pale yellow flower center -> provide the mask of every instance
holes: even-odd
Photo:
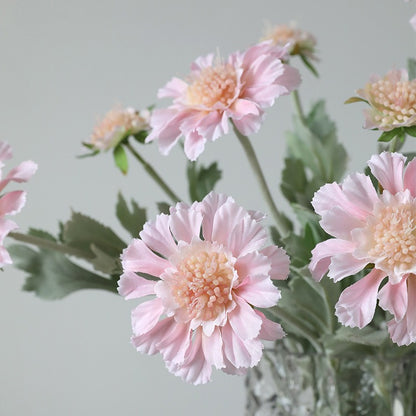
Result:
[[[412,203],[408,203],[395,206],[382,206],[376,213],[367,226],[367,230],[372,236],[372,246],[368,252],[369,257],[383,260],[378,264],[386,270],[399,269],[407,269],[416,263],[416,206]]]
[[[225,106],[230,105],[235,98],[237,86],[237,75],[233,66],[229,64],[219,64],[214,67],[207,67],[201,70],[198,77],[190,84],[187,90],[187,100],[189,105],[203,106],[208,108],[213,107],[216,103],[220,103]]]
[[[387,79],[382,79],[378,81],[367,85],[367,90],[371,100],[371,104],[376,108],[377,112],[375,116],[375,120],[380,123],[380,127],[406,123],[416,112],[416,80],[393,82]]]
[[[171,288],[175,300],[179,307],[187,310],[188,314],[191,319],[196,318],[206,321],[215,319],[231,302],[231,290],[234,274],[234,269],[226,255],[222,252],[213,251],[208,247],[201,246],[199,250],[194,250],[177,264],[177,271],[174,276],[175,282]]]

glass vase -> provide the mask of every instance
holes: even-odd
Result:
[[[297,352],[282,342],[277,342],[274,346],[265,349],[263,358],[259,365],[249,371],[246,380],[247,397],[246,408],[246,416],[416,416],[416,355],[414,351],[393,358],[381,355],[363,355],[332,358],[325,354]]]

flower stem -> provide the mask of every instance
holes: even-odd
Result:
[[[15,232],[10,232],[7,236],[16,240],[36,246],[42,248],[53,250],[59,252],[63,254],[74,256],[88,260],[91,260],[91,257],[82,251],[63,244],[58,243],[51,240],[26,234]]]
[[[281,236],[286,236],[290,231],[290,227],[286,218],[278,210],[274,202],[264,176],[260,165],[255,153],[254,149],[251,144],[247,136],[242,135],[234,125],[234,131],[241,144],[242,145],[250,164],[255,174],[255,176],[259,184],[265,200],[268,206],[275,221],[277,229]]]
[[[299,90],[293,90],[292,94],[293,101],[298,115],[302,123],[302,124],[306,125],[306,118],[304,114],[298,91]]]
[[[143,167],[146,171],[152,178],[161,188],[171,200],[175,203],[181,201],[181,200],[172,190],[161,177],[147,161],[143,159],[143,157],[133,148],[128,141],[125,145],[137,160],[141,163]]]

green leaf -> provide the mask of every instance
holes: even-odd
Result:
[[[114,268],[110,267],[108,270],[104,270],[101,252],[117,261],[126,245],[110,228],[89,217],[82,214],[73,212],[70,220],[64,224],[62,236],[62,241],[69,246],[82,251],[91,258],[90,262],[95,268],[108,274],[114,273]]]
[[[157,205],[158,211],[161,213],[165,214],[169,214],[170,212],[170,207],[171,207],[168,203],[164,202],[158,202]]]
[[[303,163],[300,159],[290,158],[285,158],[284,163],[284,168],[282,172],[281,183],[281,189],[283,194],[289,202],[295,202],[308,207],[313,194],[311,195],[307,192],[308,182]]]
[[[416,79],[416,59],[412,58],[409,58],[408,61],[408,68],[409,80],[411,80]]]
[[[198,166],[197,162],[188,162],[187,174],[189,187],[189,194],[192,201],[201,201],[207,194],[213,190],[217,182],[221,179],[222,175],[221,171],[218,167],[217,162],[213,163],[207,167],[202,166]]]
[[[57,239],[51,234],[50,233],[39,229],[29,228],[28,233],[28,234],[32,236],[37,237],[55,242],[57,242]]]
[[[13,257],[15,266],[29,274],[22,290],[35,292],[37,296],[44,299],[51,300],[60,299],[75,291],[83,289],[100,289],[117,293],[117,285],[115,281],[99,276],[76,265],[67,259],[64,255],[54,251],[44,249],[36,251],[26,246],[20,245],[12,245],[9,250]]]
[[[114,148],[113,154],[115,163],[118,168],[120,169],[123,174],[127,174],[128,168],[128,161],[126,153],[124,147],[120,144]]]
[[[368,104],[368,101],[360,97],[352,96],[354,97],[351,97],[344,102],[344,104],[356,103],[357,102],[364,102]]]
[[[380,142],[389,142],[396,137],[399,133],[398,129],[394,129],[390,131],[384,131],[381,135],[378,140]]]
[[[132,135],[136,141],[137,141],[142,144],[143,144],[147,143],[145,141],[149,133],[148,131],[144,130],[143,130],[139,132],[133,135]]]
[[[411,126],[409,127],[405,127],[404,130],[405,133],[413,137],[416,137],[416,126]]]
[[[131,209],[129,209],[127,203],[121,193],[119,191],[116,207],[116,215],[121,224],[133,237],[137,237],[143,226],[146,221],[146,209],[142,208],[132,199],[131,202]]]

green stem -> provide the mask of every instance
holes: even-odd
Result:
[[[15,232],[8,233],[8,236],[16,240],[36,246],[42,248],[53,250],[59,252],[63,254],[74,256],[88,260],[92,260],[90,256],[86,255],[86,253],[82,251],[63,244],[58,243],[47,239],[26,234],[19,233]]]
[[[142,156],[133,148],[128,141],[125,145],[137,160],[141,163],[143,167],[146,171],[152,178],[162,189],[167,195],[174,203],[181,201],[181,200],[172,190],[161,177],[146,160],[144,160]]]
[[[270,191],[267,184],[260,165],[256,156],[254,149],[251,144],[247,136],[242,135],[234,125],[234,131],[241,144],[242,145],[250,164],[255,174],[255,176],[259,184],[265,200],[268,206],[275,221],[277,229],[281,236],[286,236],[290,232],[290,228],[286,219],[278,210],[274,202]]]
[[[299,90],[295,90],[292,92],[292,96],[295,107],[298,115],[302,123],[302,124],[306,125],[306,118],[304,114],[298,91]]]

